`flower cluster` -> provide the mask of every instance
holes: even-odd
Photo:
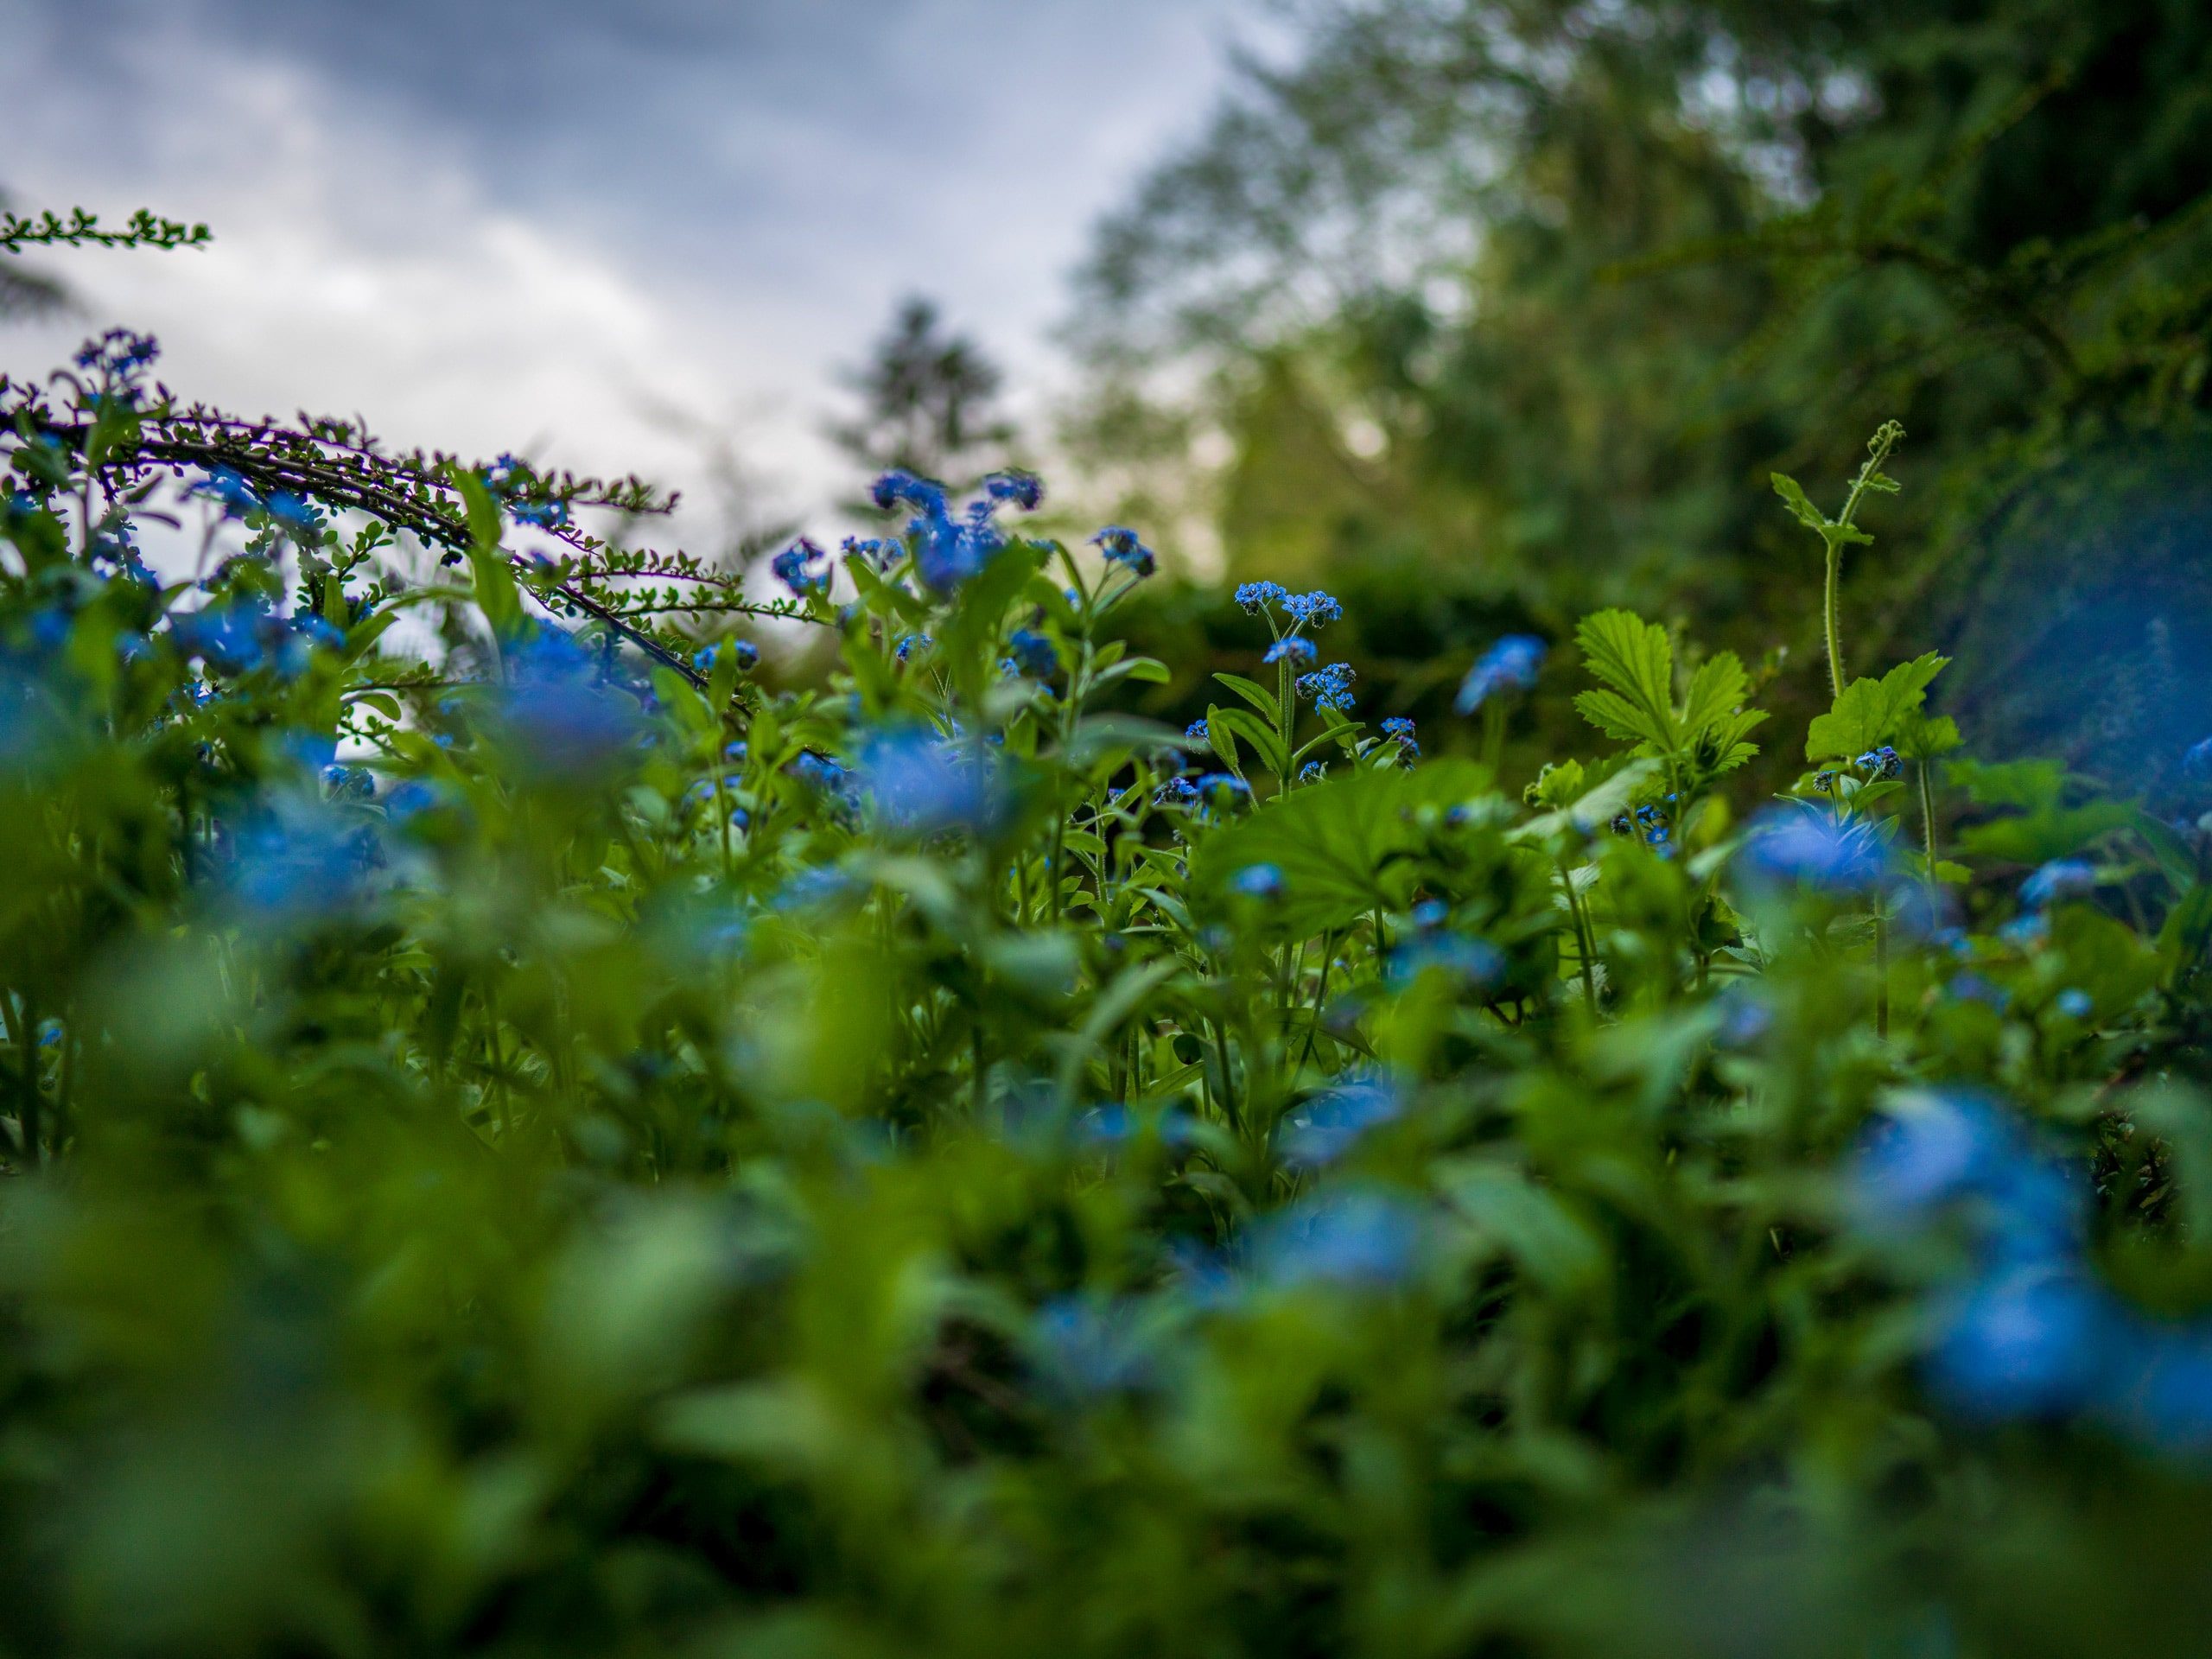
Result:
[[[810,538],[802,537],[771,560],[771,572],[796,598],[803,600],[816,594],[827,595],[830,587],[830,573],[826,565],[827,554]]]
[[[1338,663],[1299,677],[1295,683],[1296,691],[1300,697],[1313,702],[1317,709],[1346,713],[1353,709],[1355,702],[1350,688],[1357,675],[1348,664]]]
[[[1134,531],[1120,526],[1107,526],[1090,538],[1091,543],[1098,547],[1108,562],[1128,569],[1139,578],[1151,576],[1156,569],[1156,559],[1153,551],[1142,543]]]
[[[1390,717],[1382,721],[1380,728],[1383,736],[1395,744],[1403,756],[1417,759],[1421,753],[1415,736],[1415,722],[1408,717]]]

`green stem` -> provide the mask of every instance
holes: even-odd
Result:
[[[1890,1025],[1889,966],[1889,928],[1884,899],[1878,895],[1875,921],[1875,962],[1877,978],[1877,1038],[1887,1039]]]
[[[1594,1024],[1598,1017],[1598,1003],[1594,986],[1594,940],[1586,912],[1575,888],[1571,869],[1563,857],[1560,861],[1560,872],[1576,936],[1580,976],[1585,994],[1586,1009]]]
[[[1936,870],[1938,853],[1933,803],[1931,762],[1923,759],[1916,763],[1918,789],[1923,817],[1923,842],[1926,861],[1924,875],[1932,918],[1936,915],[1938,893]]]
[[[1846,687],[1840,652],[1838,616],[1838,593],[1841,543],[1832,540],[1827,543],[1824,609],[1825,639],[1831,680],[1832,696],[1840,699]]]

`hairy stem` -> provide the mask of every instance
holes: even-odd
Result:
[[[1832,696],[1840,698],[1845,688],[1845,679],[1840,652],[1838,614],[1838,593],[1841,546],[1840,542],[1829,542],[1827,550],[1824,615],[1825,640],[1831,681]]]

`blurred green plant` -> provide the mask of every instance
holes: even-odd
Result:
[[[2046,764],[1944,761],[1959,734],[1922,711],[1933,655],[1836,687],[1789,797],[1744,820],[1745,764],[1770,730],[1741,662],[1618,608],[1583,620],[1584,733],[1516,801],[1483,760],[1423,758],[1409,720],[1361,720],[1338,598],[1255,582],[1236,597],[1262,677],[1221,674],[1201,732],[1114,706],[1190,673],[1122,635],[1156,557],[1124,526],[1073,548],[1021,533],[1039,481],[997,473],[968,502],[906,471],[875,486],[895,534],[777,555],[775,602],[695,562],[607,546],[578,518],[654,505],[645,487],[381,449],[349,425],[238,423],[155,385],[152,341],[111,333],[41,389],[0,383],[0,1639],[22,1653],[2170,1654],[2204,1644],[2202,1456],[2212,1439],[2206,976],[2212,840]],[[741,626],[767,614],[836,639],[827,684],[771,693]],[[1461,692],[1488,722],[1536,680],[1541,641],[1510,633]],[[136,527],[198,516],[206,554],[193,581],[156,574]],[[1955,864],[1936,855],[1937,804],[1958,818]]]

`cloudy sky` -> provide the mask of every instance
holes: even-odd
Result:
[[[391,441],[484,453],[515,447],[562,464],[701,484],[700,442],[684,423],[727,430],[788,510],[810,512],[848,482],[819,429],[837,401],[836,369],[859,360],[900,294],[927,292],[1012,370],[1017,397],[1034,407],[1054,383],[1048,340],[1090,223],[1152,159],[1203,124],[1236,45],[1260,26],[1249,0],[0,0],[11,147],[0,151],[0,181],[20,209],[85,204],[119,218],[137,205],[214,226],[211,250],[163,255],[81,252],[42,261],[79,290],[86,315],[59,324],[0,328],[0,368],[40,370],[90,325],[124,321],[160,334],[175,388],[251,410],[359,412]]]

